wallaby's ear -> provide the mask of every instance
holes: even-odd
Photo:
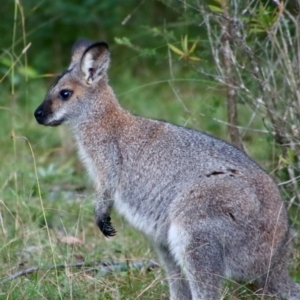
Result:
[[[86,49],[82,56],[80,64],[80,68],[84,75],[84,80],[89,84],[93,84],[97,82],[105,75],[108,68],[110,59],[108,45],[104,42],[100,42],[93,44]]]
[[[87,48],[88,48],[94,43],[89,40],[84,38],[77,40],[74,44],[72,48],[72,52],[71,69],[73,64],[80,62],[81,59],[83,55]]]

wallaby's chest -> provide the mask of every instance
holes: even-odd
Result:
[[[101,140],[93,141],[77,140],[78,144],[78,154],[86,169],[98,192],[106,188],[114,186],[116,184],[118,175],[118,165],[120,164],[118,152],[116,148],[113,144],[107,142],[104,146],[101,142]]]
[[[97,176],[97,169],[94,161],[90,154],[87,150],[82,143],[78,143],[78,154],[85,167],[87,170],[90,177],[90,178],[95,179]]]

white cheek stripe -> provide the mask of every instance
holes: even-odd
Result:
[[[66,109],[64,108],[60,108],[58,111],[51,115],[52,116],[48,119],[48,123],[55,121],[59,121],[65,117],[67,113]]]

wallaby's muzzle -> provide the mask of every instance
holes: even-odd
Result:
[[[42,104],[35,110],[34,115],[38,123],[42,125],[49,126],[56,126],[60,125],[63,121],[63,119],[59,120],[51,120],[52,113],[44,109],[43,104]]]

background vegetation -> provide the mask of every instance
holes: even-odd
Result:
[[[299,188],[300,170],[299,126],[300,102],[300,50],[299,1],[177,0],[129,0],[125,1],[71,0],[61,1],[1,0],[0,19],[0,157],[1,161],[0,188],[0,299],[168,299],[168,289],[165,275],[159,268],[149,271],[147,266],[130,268],[130,263],[143,261],[155,257],[147,240],[116,215],[112,219],[119,233],[112,240],[105,240],[94,224],[93,203],[93,191],[76,154],[73,141],[67,128],[45,128],[38,126],[33,117],[33,111],[41,102],[54,77],[69,64],[71,45],[80,37],[108,41],[112,55],[110,81],[122,105],[134,113],[206,131],[229,141],[242,148],[278,181],[287,207],[294,232],[291,273],[296,280],[300,280],[299,260],[300,194]],[[230,282],[224,293],[224,299],[267,299],[262,295],[252,295],[251,286]],[[107,272],[106,267],[116,263],[120,263],[114,272]],[[86,266],[79,268],[74,267],[85,262]],[[22,269],[26,276],[17,276]]]

